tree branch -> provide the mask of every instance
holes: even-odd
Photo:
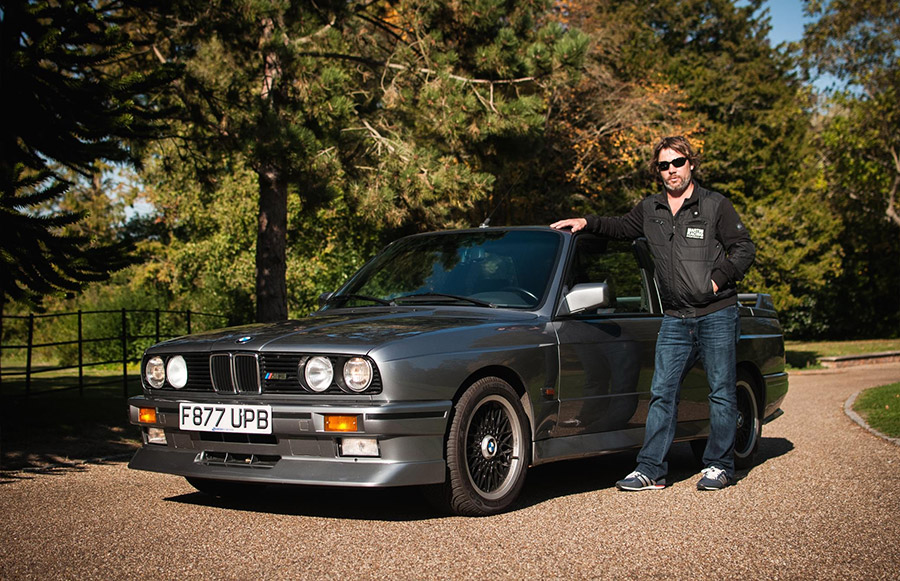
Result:
[[[427,75],[437,75],[441,72],[425,67],[415,68],[410,66],[399,64],[382,62],[354,55],[328,52],[300,52],[299,56],[319,58],[329,58],[360,63],[373,68],[383,67],[395,70],[411,72]],[[486,79],[472,78],[449,74],[448,78],[467,84],[498,85],[516,85],[534,82],[546,75],[525,77],[510,79]]]
[[[900,215],[897,210],[896,205],[897,194],[900,189],[900,155],[895,147],[891,146],[890,152],[894,162],[895,175],[891,189],[888,195],[888,203],[885,213],[888,219],[897,226],[900,226]]]
[[[900,214],[898,214],[896,207],[896,200],[898,192],[900,188],[900,174],[896,174],[894,179],[892,187],[888,196],[888,204],[885,213],[889,220],[897,226],[900,227]]]

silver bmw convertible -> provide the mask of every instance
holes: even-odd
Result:
[[[439,505],[458,515],[488,515],[512,508],[533,465],[636,448],[642,445],[656,341],[662,315],[652,259],[644,241],[621,242],[539,226],[449,231],[410,236],[391,243],[336,291],[320,297],[321,308],[306,318],[218,330],[167,340],[146,350],[141,363],[143,395],[129,399],[131,421],[142,429],[143,443],[129,467],[184,476],[197,490],[214,495],[242,495],[265,484],[323,485],[349,487],[419,486]],[[788,388],[782,330],[768,295],[742,293],[737,383],[738,413],[735,455],[738,466],[750,466],[759,444],[763,424],[778,416]],[[709,428],[708,384],[700,362],[683,377],[676,440],[690,441],[701,453]]]

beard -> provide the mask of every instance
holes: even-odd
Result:
[[[667,191],[674,193],[680,193],[685,191],[691,182],[692,176],[691,172],[689,172],[685,178],[681,178],[681,176],[675,176],[676,179],[664,179],[663,184]]]

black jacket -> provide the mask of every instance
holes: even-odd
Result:
[[[705,189],[694,181],[694,190],[674,217],[671,213],[665,192],[647,197],[639,203],[626,215],[619,217],[587,216],[588,229],[596,233],[614,238],[627,239],[646,237],[654,258],[656,279],[666,314],[683,317],[704,315],[737,303],[737,291],[735,285],[744,275],[754,261],[755,247],[731,202],[721,194]],[[718,293],[713,293],[712,280],[718,285]]]

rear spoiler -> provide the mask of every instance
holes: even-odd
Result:
[[[756,312],[759,311],[766,311],[770,312],[770,316],[775,316],[775,307],[770,294],[762,293],[740,293],[738,296],[738,301],[741,306],[748,307],[752,310],[755,316],[763,316],[768,313]]]

